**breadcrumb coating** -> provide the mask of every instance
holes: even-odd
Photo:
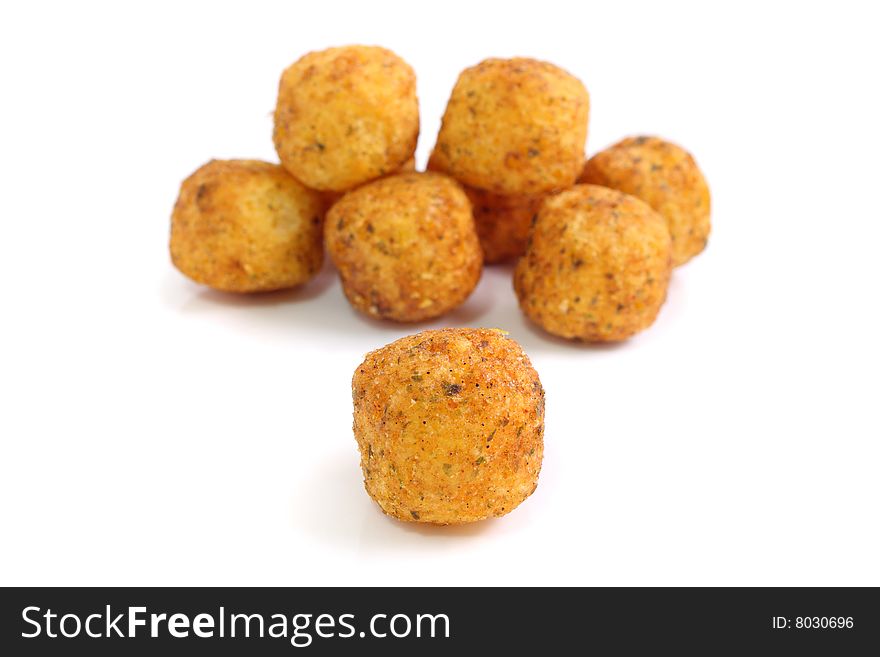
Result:
[[[419,131],[419,117],[415,72],[405,61],[389,50],[370,46],[348,46],[309,53],[285,70],[281,78],[275,116],[274,143],[282,164],[292,175],[311,188],[323,191],[344,191],[395,171],[414,154]]]
[[[347,194],[330,208],[325,227],[325,240],[328,251],[339,272],[345,294],[354,307],[371,316],[405,322],[414,322],[440,316],[463,303],[476,286],[482,272],[482,256],[469,202],[461,187],[449,177],[435,173],[407,173],[390,176],[363,186]]]
[[[514,286],[521,308],[529,318],[549,332],[562,337],[594,342],[619,341],[627,338],[651,325],[665,300],[671,268],[671,241],[665,220],[644,202],[618,191],[591,185],[577,185],[571,189],[545,199],[539,211],[526,254],[518,263],[514,277]]]
[[[589,110],[589,95],[581,81],[560,68],[548,63],[526,58],[488,59],[461,73],[450,97],[434,151],[439,168],[468,186],[503,195],[538,195],[573,185],[583,166]]]
[[[705,249],[710,231],[710,193],[704,177],[692,156],[681,147],[656,137],[629,137],[597,154],[588,161],[580,178],[580,182],[610,187],[642,199],[667,220],[673,244],[673,266],[682,265]]]
[[[320,194],[304,186],[278,165],[252,160],[212,160],[197,170],[182,183],[171,221],[170,251],[173,263],[182,273],[197,282],[222,291],[235,292],[265,292],[302,285],[318,273],[323,263],[322,224],[324,208]]]
[[[498,329],[441,329],[408,336],[368,354],[353,376],[354,434],[359,447],[366,490],[385,513],[404,521],[446,525],[471,522],[509,513],[533,493],[537,485],[543,456],[544,392],[539,377],[520,346]]]

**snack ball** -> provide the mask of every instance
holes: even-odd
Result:
[[[462,186],[472,205],[474,220],[486,264],[493,264],[519,258],[525,251],[531,226],[543,196],[509,196],[496,194],[465,185]],[[442,171],[433,153],[426,166],[429,171]]]
[[[472,522],[509,513],[535,491],[543,456],[544,392],[538,376],[521,347],[501,330],[452,328],[424,332],[401,339],[368,354],[353,376],[354,432],[359,447],[366,490],[385,513],[403,521],[445,525]]]
[[[667,220],[673,244],[673,265],[680,266],[705,249],[710,231],[710,194],[706,181],[692,156],[682,148],[659,138],[642,136],[628,138],[594,156],[588,161],[580,178],[581,182],[611,187],[637,197],[646,202]]]
[[[322,227],[323,203],[319,193],[305,187],[278,165],[254,160],[212,160],[197,170],[183,182],[172,214],[170,248],[172,262],[182,273],[194,281],[226,292],[262,292],[294,287],[305,283],[318,273],[323,263]]]
[[[332,206],[325,224],[325,240],[328,251],[339,272],[344,293],[355,308],[368,315],[404,322],[413,322],[440,316],[464,302],[476,285],[481,275],[482,255],[467,197],[455,180],[438,173],[407,173],[390,176],[352,190]]]
[[[521,308],[530,319],[554,335],[594,342],[620,341],[652,325],[665,299],[671,268],[671,241],[665,220],[644,202],[616,190],[592,185],[578,185],[568,190],[545,199],[539,211],[525,256],[518,262],[514,277],[514,286]]]
[[[309,187],[323,191],[344,191],[394,171],[414,154],[419,131],[419,114],[414,71],[406,62],[384,47],[350,46],[309,53],[285,70],[281,78],[275,116],[274,143],[282,164],[295,177]]]
[[[503,195],[537,195],[570,186],[575,182],[583,166],[590,100],[586,88],[578,79],[554,65],[530,59],[489,59],[462,72],[451,94],[434,151],[438,167],[466,185]]]

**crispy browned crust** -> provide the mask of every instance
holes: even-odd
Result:
[[[309,53],[285,70],[281,78],[275,114],[274,143],[283,166],[307,186],[323,191],[344,191],[394,171],[414,155],[419,131],[419,115],[415,73],[405,61],[387,49],[367,46],[348,46]]]
[[[667,219],[672,240],[673,264],[678,267],[705,249],[711,228],[710,215],[710,195],[707,183],[692,156],[679,146],[655,137],[629,137],[594,156],[588,161],[580,178],[581,182],[611,187],[640,198]]]
[[[589,110],[589,96],[584,86],[578,79],[552,64],[524,58],[489,59],[461,73],[450,97],[434,151],[439,168],[468,186],[504,195],[539,195],[573,185],[583,165]]]
[[[327,217],[325,236],[328,251],[339,272],[345,294],[354,307],[371,316],[405,322],[414,322],[439,316],[463,303],[473,290],[482,274],[482,256],[468,199],[458,184],[450,178],[437,173],[408,173],[390,176],[355,189],[333,205]]]
[[[507,514],[525,500],[536,488],[543,455],[544,393],[537,373],[520,346],[497,329],[441,329],[408,336],[368,354],[353,376],[354,434],[359,446],[366,490],[384,512],[403,521],[442,524],[459,524]]]
[[[521,308],[528,317],[549,332],[562,337],[599,342],[623,340],[651,325],[665,300],[671,268],[671,242],[665,220],[642,201],[618,191],[591,185],[577,185],[571,189],[546,198],[539,211],[526,254],[518,263],[514,277],[514,286]]]
[[[213,160],[197,170],[183,182],[171,218],[170,252],[173,263],[181,272],[196,282],[227,292],[263,292],[299,286],[309,280],[320,270],[323,260],[322,232],[323,204],[319,194],[305,187],[278,165],[252,160]]]

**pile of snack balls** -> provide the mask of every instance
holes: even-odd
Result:
[[[401,322],[417,322],[439,317],[463,303],[478,284],[483,265],[517,259],[512,284],[523,312],[545,331],[564,338],[593,342],[621,341],[650,326],[664,303],[671,270],[704,250],[710,229],[710,195],[704,178],[689,152],[657,137],[629,137],[585,161],[590,96],[580,80],[552,64],[524,58],[486,60],[462,72],[451,94],[426,172],[415,172],[414,154],[420,129],[414,69],[394,53],[381,47],[349,46],[308,53],[282,73],[274,119],[274,142],[281,165],[253,160],[209,161],[183,182],[172,216],[170,247],[173,264],[190,279],[224,292],[257,293],[304,285],[321,270],[326,248],[338,272],[345,295],[355,309],[370,316]],[[508,514],[535,490],[543,456],[544,390],[525,352],[501,330],[461,328],[419,332],[368,354],[353,376],[354,427],[367,491],[386,513],[404,521],[455,524]]]

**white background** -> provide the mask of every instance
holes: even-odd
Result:
[[[17,4],[0,9],[0,186],[2,313],[0,352],[0,584],[225,585],[337,584],[880,585],[880,462],[878,320],[880,236],[877,17],[866,3],[717,3],[370,2]],[[531,56],[555,62],[582,78],[592,95],[589,153],[632,133],[660,134],[692,150],[708,177],[713,195],[713,232],[707,252],[675,273],[667,303],[654,327],[619,347],[591,347],[555,340],[528,325],[517,309],[508,268],[489,268],[473,297],[458,311],[430,325],[505,327],[529,352],[547,390],[546,454],[538,491],[508,517],[460,528],[425,528],[385,518],[363,490],[351,427],[350,376],[366,352],[420,328],[369,321],[349,308],[330,267],[301,291],[251,298],[222,296],[192,284],[172,268],[167,253],[169,216],[181,179],[210,158],[255,157],[274,161],[270,119],[281,69],[309,50],[351,43],[384,44],[408,60],[418,73],[422,118],[419,164],[424,164],[457,72],[489,56]]]

